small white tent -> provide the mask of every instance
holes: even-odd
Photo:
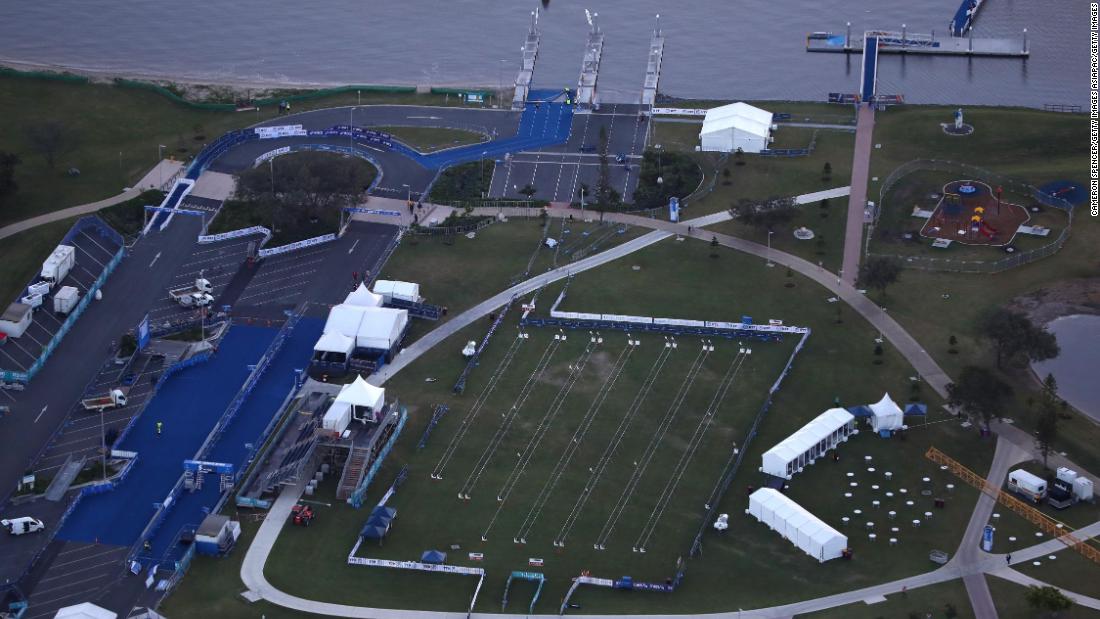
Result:
[[[117,613],[87,602],[79,604],[62,608],[57,611],[55,615],[55,619],[117,619]]]
[[[347,295],[344,304],[348,305],[364,307],[381,307],[384,301],[383,297],[370,291],[362,282],[358,287]]]
[[[887,392],[879,402],[869,406],[872,414],[871,418],[872,428],[874,432],[895,430],[903,428],[903,412],[899,406],[893,401]]]
[[[417,303],[422,300],[419,291],[419,285],[414,283],[400,281],[382,280],[377,280],[374,285],[373,289],[374,293],[382,296],[387,303],[394,299]]]
[[[749,496],[749,507],[745,512],[765,524],[808,554],[821,562],[840,557],[848,544],[848,538],[819,519],[789,498],[772,488],[761,488]]]
[[[770,135],[772,128],[772,113],[741,102],[707,110],[700,135],[701,151],[734,152],[739,148],[745,153],[757,153],[767,148],[771,140]]]
[[[322,428],[338,433],[342,433],[353,419],[362,422],[377,422],[380,418],[384,406],[385,396],[385,389],[371,385],[364,380],[360,375],[353,382],[344,386],[333,403],[326,412],[322,419]]]
[[[327,353],[342,353],[349,356],[355,348],[355,339],[347,336],[337,331],[324,332],[313,348],[314,352]]]
[[[814,462],[828,451],[847,439],[849,435],[857,433],[855,426],[854,416],[843,408],[834,408],[826,411],[763,454],[761,471],[768,474],[790,480],[794,474],[802,471],[804,467]]]

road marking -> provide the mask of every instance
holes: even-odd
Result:
[[[434,116],[407,116],[408,119],[419,119],[438,120],[442,120],[442,117]]]
[[[36,417],[33,423],[37,423],[48,408],[48,405],[45,405],[41,410],[39,414]]]
[[[359,242],[358,238],[353,244],[353,245],[348,251],[348,255],[352,254],[356,248]]]
[[[154,258],[149,265],[149,268],[152,268],[155,263],[161,256],[161,252],[158,252],[155,256]]]

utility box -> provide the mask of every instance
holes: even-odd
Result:
[[[69,314],[75,307],[79,298],[79,292],[77,288],[70,286],[64,286],[53,296],[53,307],[55,313],[64,314]]]

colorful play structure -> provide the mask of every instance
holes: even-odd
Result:
[[[1010,223],[1015,211],[1002,212],[1003,187],[993,188],[981,181],[961,180],[949,183],[944,187],[940,203],[931,215],[926,231],[930,227],[933,234],[929,235],[956,241],[1003,245],[1010,241],[1015,232],[1006,230],[1007,234],[992,225],[991,220],[998,221],[998,225],[1004,224],[1007,216]],[[1023,222],[1028,219],[1025,212]],[[1005,203],[1010,209],[1013,205]]]

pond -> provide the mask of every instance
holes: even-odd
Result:
[[[1100,421],[1100,382],[1097,378],[1100,373],[1100,315],[1072,315],[1059,318],[1049,323],[1047,327],[1056,337],[1062,352],[1055,359],[1032,364],[1032,368],[1040,378],[1052,373],[1058,384],[1059,395],[1073,406],[1095,420]]]

